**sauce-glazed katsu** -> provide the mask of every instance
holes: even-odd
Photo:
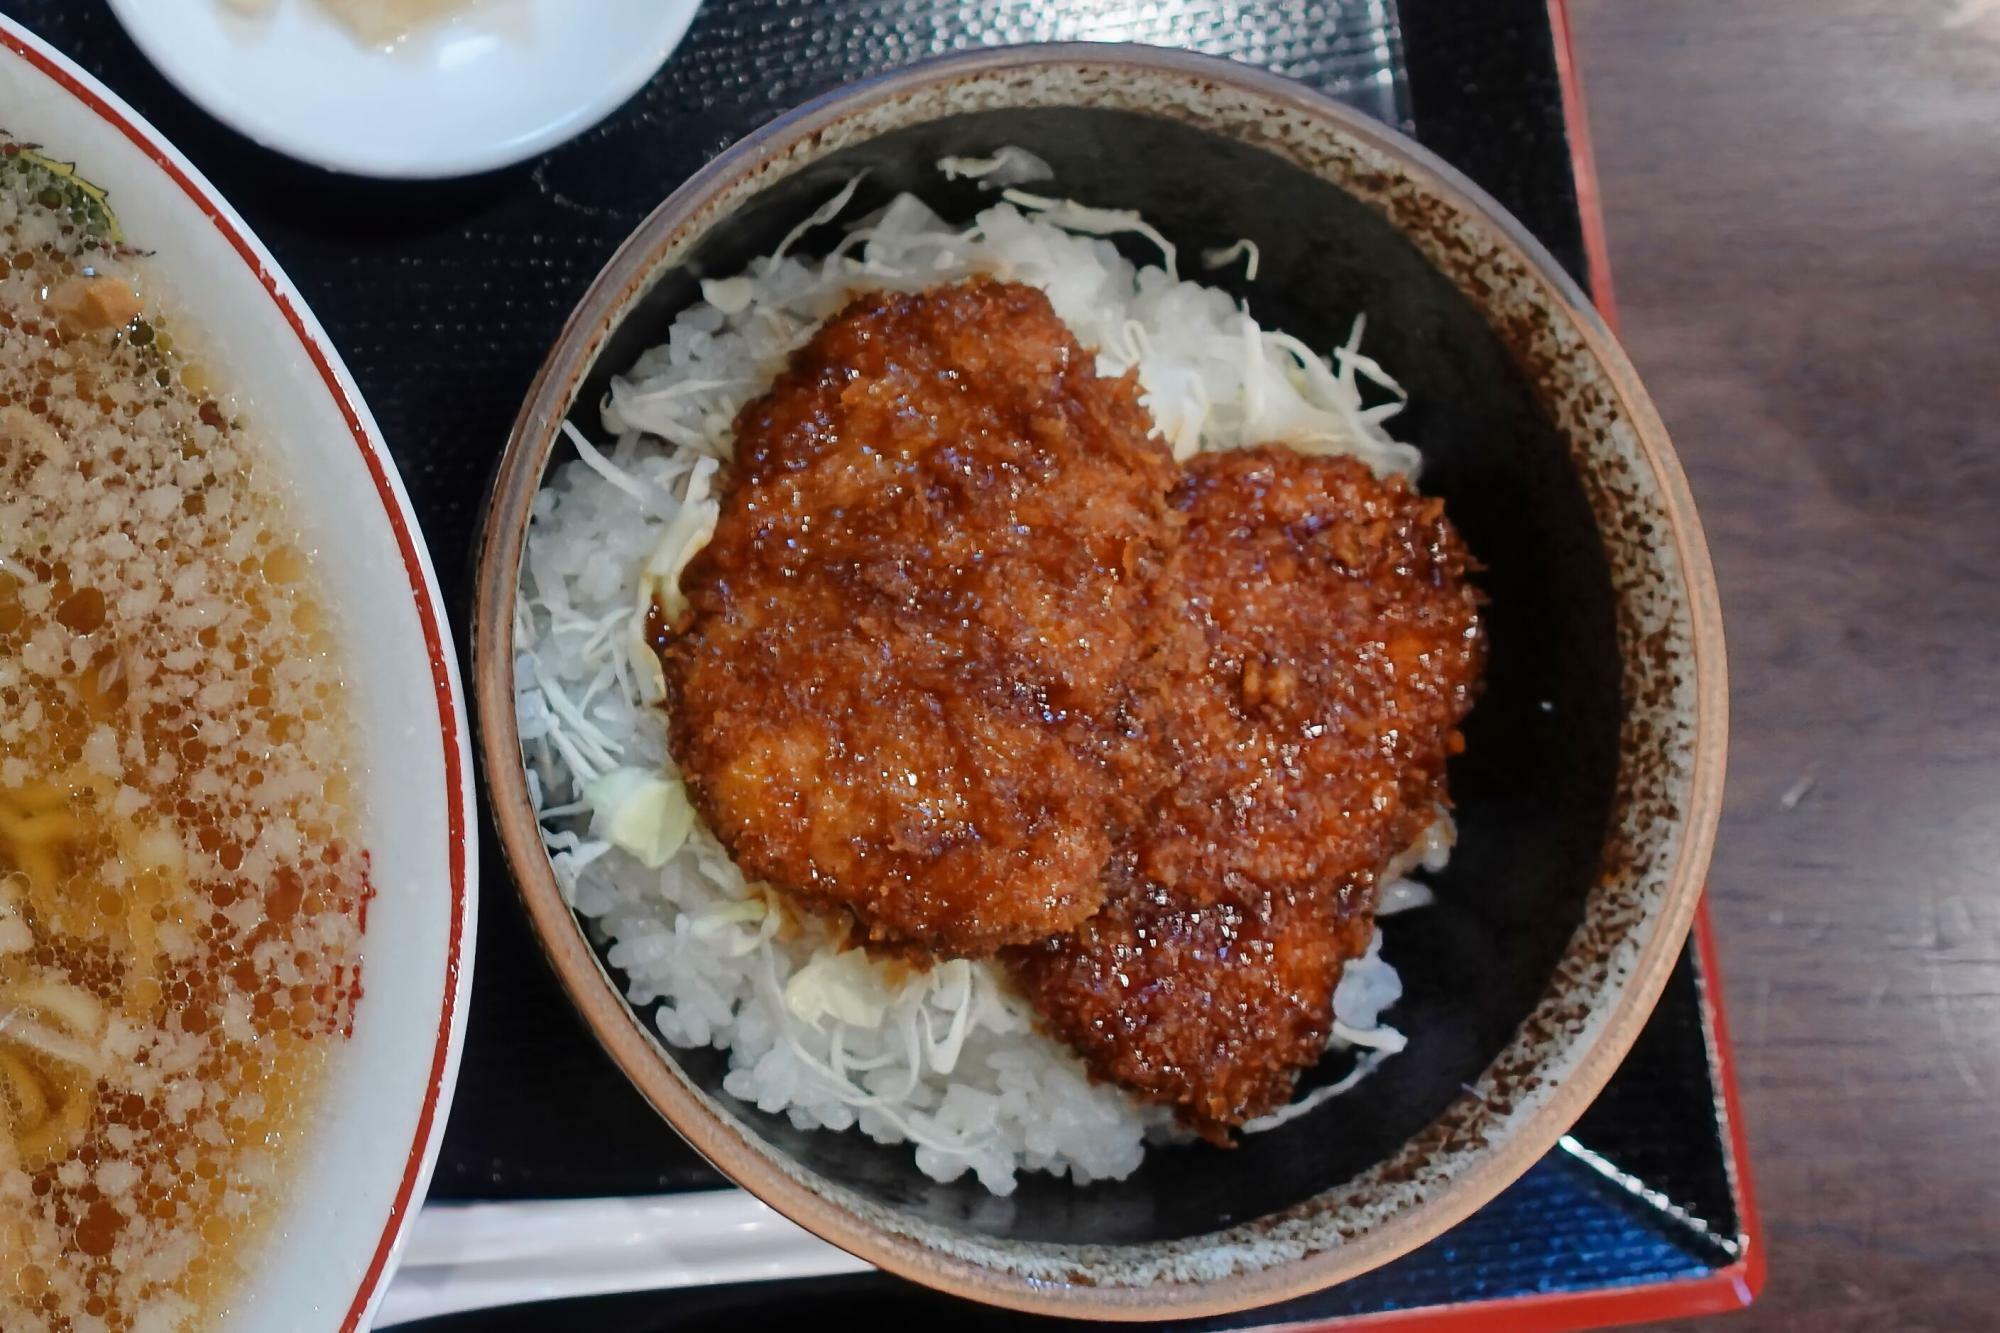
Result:
[[[1174,460],[1154,435],[1135,374],[1107,378],[1035,287],[978,278],[919,291],[864,294],[818,328],[768,390],[739,413],[713,537],[682,574],[683,610],[654,618],[673,752],[697,812],[746,874],[809,908],[846,914],[858,945],[920,965],[997,956],[1047,1032],[1079,1053],[1089,1068],[1215,1140],[1283,1104],[1327,1047],[1341,968],[1369,946],[1378,883],[1449,807],[1444,772],[1480,679],[1483,640],[1471,558],[1437,501],[1355,459],[1263,444]]]

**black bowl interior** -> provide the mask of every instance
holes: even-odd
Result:
[[[713,1050],[675,1052],[688,1074],[767,1139],[818,1172],[878,1202],[995,1237],[1055,1242],[1134,1243],[1203,1234],[1298,1204],[1390,1156],[1479,1076],[1538,1000],[1582,911],[1598,862],[1614,786],[1620,706],[1613,600],[1598,531],[1561,439],[1479,310],[1398,231],[1359,201],[1263,150],[1164,119],[1094,108],[975,112],[891,133],[841,151],[765,189],[662,278],[608,341],[579,399],[578,426],[600,434],[595,411],[610,378],[663,338],[674,314],[698,297],[697,281],[740,271],[859,171],[867,172],[849,218],[912,190],[950,220],[968,220],[994,196],[936,171],[936,159],[1020,144],[1053,164],[1056,183],[1034,186],[1100,206],[1138,209],[1179,247],[1183,269],[1245,298],[1258,319],[1324,349],[1344,340],[1357,311],[1369,316],[1364,348],[1408,388],[1412,404],[1391,427],[1425,454],[1424,489],[1441,496],[1485,570],[1491,649],[1486,691],[1466,727],[1468,747],[1450,775],[1462,839],[1431,908],[1397,917],[1385,928],[1385,953],[1404,978],[1405,998],[1387,1017],[1411,1037],[1409,1049],[1348,1095],[1231,1151],[1196,1145],[1155,1148],[1132,1178],[1086,1186],[1029,1174],[1010,1198],[993,1198],[969,1176],[943,1186],[917,1172],[906,1147],[882,1148],[857,1133],[804,1132],[721,1093],[725,1056]],[[1258,280],[1243,282],[1241,266],[1201,275],[1198,254],[1246,236],[1262,248]],[[828,226],[800,248],[829,247],[839,230]],[[1341,1072],[1331,1058],[1306,1086]]]

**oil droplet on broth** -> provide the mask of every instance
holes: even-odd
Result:
[[[0,521],[0,1259],[0,1328],[9,1333],[121,1333],[202,1327],[239,1280],[282,1194],[327,1062],[349,1024],[360,971],[360,911],[367,889],[342,721],[338,626],[317,599],[314,562],[297,541],[266,454],[231,426],[206,370],[186,361],[157,311],[131,316],[132,277],[63,211],[49,211],[33,174],[0,169]]]

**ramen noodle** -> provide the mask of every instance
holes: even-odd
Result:
[[[352,1018],[368,886],[349,784],[337,633],[286,505],[284,482],[200,359],[179,346],[141,287],[148,264],[127,254],[101,195],[59,165],[12,145],[0,161],[0,850],[0,1276],[0,1327],[12,1333],[158,1333],[201,1326],[225,1310],[308,1132],[315,1089]]]

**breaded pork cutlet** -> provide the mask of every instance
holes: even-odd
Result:
[[[668,687],[672,747],[700,812],[743,870],[819,905],[850,911],[868,941],[935,957],[980,956],[1072,928],[1100,906],[1109,852],[1163,779],[1154,753],[1133,743],[1132,713],[1152,595],[1180,522],[1166,502],[1176,475],[1129,378],[1106,380],[1036,288],[976,279],[921,292],[861,296],[816,331],[771,389],[740,413],[716,531],[680,581],[690,609],[658,644]]]
[[[1357,459],[1308,457],[1280,447],[1198,455],[1172,499],[1187,521],[1160,597],[1185,601],[1184,637],[1170,644],[1151,740],[1173,777],[1113,852],[1105,907],[1075,931],[1007,953],[1009,967],[1052,1033],[1079,1051],[1097,1074],[1176,1110],[1211,1139],[1286,1102],[1300,1073],[1325,1052],[1341,965],[1368,946],[1378,873],[1432,823],[1445,796],[1445,759],[1463,746],[1457,727],[1470,706],[1483,657],[1477,595],[1464,576],[1470,559],[1438,500],[1422,497],[1401,478],[1378,479]]]

